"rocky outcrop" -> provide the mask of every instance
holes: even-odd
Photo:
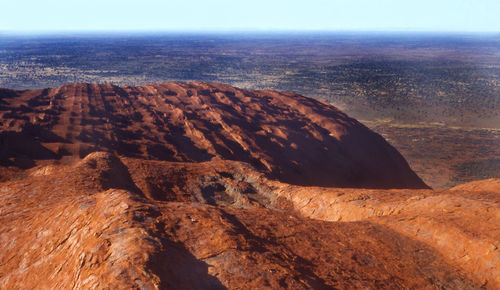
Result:
[[[500,192],[500,179],[496,178],[492,178],[490,179],[474,181],[456,186],[450,189],[451,190],[458,190],[475,191],[496,192]]]
[[[500,190],[489,187],[478,188],[478,184],[496,184],[495,179],[482,182],[474,182],[444,191],[422,190],[370,190],[348,189],[306,188],[280,184],[276,193],[292,203],[292,207],[303,216],[326,221],[342,221],[346,222],[367,221],[386,226],[399,233],[432,247],[448,261],[462,269],[481,285],[486,285],[494,289],[500,287],[500,251],[498,250],[500,238],[498,227],[500,223]],[[475,188],[476,192],[469,189]]]
[[[428,190],[372,190],[299,187],[268,180],[265,175],[240,162],[222,161],[199,163],[181,163],[117,157],[105,152],[95,152],[73,165],[55,165],[39,166],[26,171],[24,177],[1,183],[0,206],[0,236],[3,250],[0,254],[0,284],[2,288],[120,288],[169,289],[280,288],[306,289],[337,288],[417,288],[436,287],[470,289],[485,285],[493,287],[497,282],[494,270],[496,250],[486,244],[496,245],[494,232],[486,225],[479,229],[452,227],[458,222],[469,223],[473,209],[495,204],[492,195],[475,204],[463,200],[464,213],[451,214],[440,210],[458,206],[457,199]],[[494,228],[495,211],[475,217],[476,221],[490,220]],[[452,252],[448,240],[457,238],[465,246]],[[470,263],[455,255],[459,252],[468,255]],[[468,240],[462,239],[468,230],[474,230]],[[450,201],[440,205],[436,200]]]
[[[108,85],[71,85],[56,89],[2,93],[1,107],[0,158],[0,288],[11,289],[100,289],[104,288],[177,289],[262,289],[267,288],[316,289],[393,288],[495,289],[500,287],[499,231],[500,197],[497,180],[489,180],[438,191],[428,189],[408,167],[399,154],[380,137],[332,107],[300,96],[264,91],[244,91],[221,85],[194,83],[190,84],[168,84],[121,88]]]
[[[152,160],[187,162],[203,162],[217,159],[240,161],[247,163],[274,179],[298,185],[377,188],[426,188],[425,184],[410,168],[402,156],[380,136],[332,106],[313,99],[289,93],[243,90],[220,84],[200,83],[166,83],[134,87],[120,87],[109,85],[73,84],[54,89],[26,91],[1,91],[0,160],[2,164],[25,168],[34,167],[40,160],[82,158],[93,151],[105,151],[128,157]]]

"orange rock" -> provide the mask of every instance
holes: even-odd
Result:
[[[106,151],[122,156],[152,160],[190,162],[200,162],[220,159],[246,162],[271,178],[298,185],[383,188],[428,188],[410,168],[402,156],[380,136],[332,106],[316,100],[289,93],[243,90],[220,84],[194,83],[167,83],[134,87],[119,87],[111,85],[73,84],[54,89],[6,92],[1,114],[0,140],[3,144],[0,159],[3,164],[26,168],[32,167],[44,160],[57,159],[65,162],[74,158],[81,158],[94,151]],[[45,118],[38,118],[42,113]]]
[[[381,138],[334,108],[310,99],[286,93],[241,90],[222,85],[201,83],[181,84],[168,83],[138,87],[81,84],[37,91],[10,92],[2,103],[0,210],[0,289],[48,288],[241,289],[282,288],[305,289],[340,288],[450,288],[455,289],[500,288],[500,257],[499,252],[500,196],[493,180],[469,184],[449,190],[429,190],[408,167],[400,155]],[[34,124],[29,121],[40,109],[47,115]],[[384,189],[393,187],[422,188],[418,189]]]

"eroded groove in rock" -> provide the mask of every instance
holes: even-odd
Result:
[[[326,221],[368,221],[384,225],[412,239],[420,241],[438,251],[447,261],[461,268],[480,284],[493,288],[500,287],[500,254],[499,248],[500,232],[497,227],[500,223],[500,192],[497,179],[474,182],[444,191],[420,190],[376,190],[308,188],[279,184],[276,193],[291,202],[293,208],[303,216]]]
[[[40,160],[82,158],[93,151],[105,151],[128,157],[167,161],[200,162],[215,159],[241,161],[249,164],[269,177],[294,184],[346,187],[395,188],[426,188],[426,186],[410,168],[402,156],[380,136],[332,106],[325,103],[294,94],[269,91],[250,91],[219,84],[193,83],[167,83],[134,87],[119,87],[111,85],[73,84],[54,89],[26,91],[3,91],[5,103],[0,112],[3,121],[0,125],[1,164],[27,168],[35,166]]]
[[[428,190],[398,153],[380,137],[333,107],[314,100],[288,93],[242,90],[223,85],[202,83],[167,83],[135,87],[119,87],[108,85],[74,84],[55,89],[16,91],[1,90],[0,176],[0,288],[91,288],[196,289],[286,288],[299,289],[407,288],[492,289],[500,287],[499,233],[500,197],[497,180],[488,180],[439,191]]]

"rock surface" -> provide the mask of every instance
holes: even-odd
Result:
[[[226,135],[236,128],[246,128],[233,117],[230,129],[199,123],[198,118],[176,119],[160,119],[160,125],[152,126],[156,121],[147,121],[146,109],[138,109],[143,118],[119,129],[113,114],[132,116],[134,111],[112,111],[110,105],[95,105],[109,116],[104,119],[83,117],[68,123],[64,118],[77,117],[78,111],[53,103],[56,114],[37,125],[30,120],[37,106],[27,102],[42,92],[10,92],[0,102],[4,116],[17,97],[29,104],[19,110],[2,119],[2,158],[0,192],[0,289],[65,288],[88,289],[118,288],[161,289],[333,289],[369,288],[374,289],[414,288],[441,289],[500,289],[500,199],[499,180],[490,180],[441,191],[426,189],[417,179],[395,180],[374,189],[307,186],[302,184],[326,185],[324,174],[315,178],[308,176],[294,182],[283,183],[293,176],[280,169],[286,159],[273,158],[273,152],[249,145],[254,135],[239,132],[231,141],[248,145],[247,150],[262,160],[260,164],[239,154]],[[134,91],[165,87],[193,89],[203,87],[232,90],[224,85],[198,84],[170,84],[132,88],[120,88],[108,86],[74,85],[68,87],[107,88]],[[308,130],[290,123],[291,129],[270,127],[267,137],[312,130],[314,124],[335,124],[331,116],[322,121],[310,121]],[[362,132],[368,129],[351,119],[349,125],[341,123],[338,135],[340,148],[364,139],[342,139],[353,126]],[[286,94],[267,92],[243,92],[233,89],[237,94],[262,94],[258,98],[281,96],[306,102],[311,100]],[[190,120],[191,131],[211,128],[199,134],[186,135],[187,128],[177,132],[175,120]],[[138,139],[119,139],[116,132],[133,132],[148,123]],[[210,158],[201,158],[200,143],[213,148]],[[308,103],[302,118],[319,110]],[[207,142],[186,141],[182,136],[206,138]],[[348,118],[334,109],[320,103],[323,109]],[[167,138],[169,129],[177,133],[175,142]],[[291,144],[282,139],[283,151],[290,152]],[[65,94],[53,99],[64,102],[72,97]],[[92,138],[82,140],[82,131],[93,133]],[[155,156],[147,150],[155,144],[159,145]],[[392,187],[420,187],[420,189],[384,189]],[[360,179],[359,187],[366,186],[369,179]],[[342,170],[332,172],[334,182]],[[254,106],[250,99],[241,109]],[[289,101],[291,111],[300,106]],[[125,93],[114,102],[127,100]],[[194,98],[180,112],[188,115],[188,105]],[[387,170],[388,162],[380,165],[382,171]],[[380,156],[392,155],[392,148]],[[93,107],[80,104],[83,111]],[[306,142],[315,143],[305,134]],[[357,168],[348,164],[342,169]],[[401,173],[392,178],[411,175]],[[232,150],[225,154],[221,148]]]
[[[54,89],[26,91],[0,91],[1,141],[0,163],[29,168],[42,159],[68,159],[72,157],[81,158],[94,151],[107,151],[123,156],[152,160],[194,162],[201,162],[216,159],[242,161],[251,165],[271,178],[299,185],[384,188],[426,188],[425,184],[410,168],[402,156],[380,136],[330,105],[294,94],[269,91],[254,91],[237,89],[226,85],[203,83],[166,83],[136,87],[120,87],[109,85],[73,84]]]
[[[452,188],[450,189],[452,190],[460,190],[475,191],[500,192],[500,179],[494,178],[489,179],[476,181],[474,181],[456,186]]]

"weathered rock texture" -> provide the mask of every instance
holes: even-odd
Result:
[[[194,162],[201,162],[216,159],[243,161],[272,178],[299,185],[384,188],[425,188],[426,186],[410,168],[402,156],[380,136],[330,105],[294,94],[269,91],[249,91],[218,84],[196,83],[183,84],[165,83],[138,87],[120,87],[109,85],[75,84],[53,89],[30,91],[2,91],[0,104],[1,128],[0,141],[2,145],[0,160],[3,164],[29,167],[41,159],[60,159],[64,157],[83,157],[93,151],[107,151],[123,156],[152,160]]]
[[[240,91],[226,86],[207,84],[166,84],[134,88],[86,85],[73,85],[54,90],[17,92],[1,91],[2,130],[0,200],[0,289],[100,289],[104,288],[181,289],[329,289],[388,288],[471,289],[500,287],[500,193],[498,180],[489,180],[442,191],[427,190],[398,154],[378,136],[331,107],[302,97],[280,93]],[[360,178],[375,165],[351,156],[363,151],[363,140],[379,140],[371,145],[382,153],[360,153],[365,158],[372,157],[380,163],[378,179]],[[306,186],[302,184],[378,187],[373,189]],[[360,162],[333,169],[324,160],[339,162]],[[319,149],[315,144],[325,144],[327,155],[306,151]],[[299,165],[290,170],[284,151]],[[262,108],[281,101],[280,109],[269,111]],[[266,143],[255,137],[260,130],[265,130]],[[419,189],[384,189],[393,187],[423,187]],[[119,101],[131,105],[112,109]],[[42,105],[32,100],[38,98],[49,100]],[[272,142],[280,144],[281,152],[271,146]],[[207,109],[188,109],[197,104]],[[393,161],[381,162],[382,156]]]

